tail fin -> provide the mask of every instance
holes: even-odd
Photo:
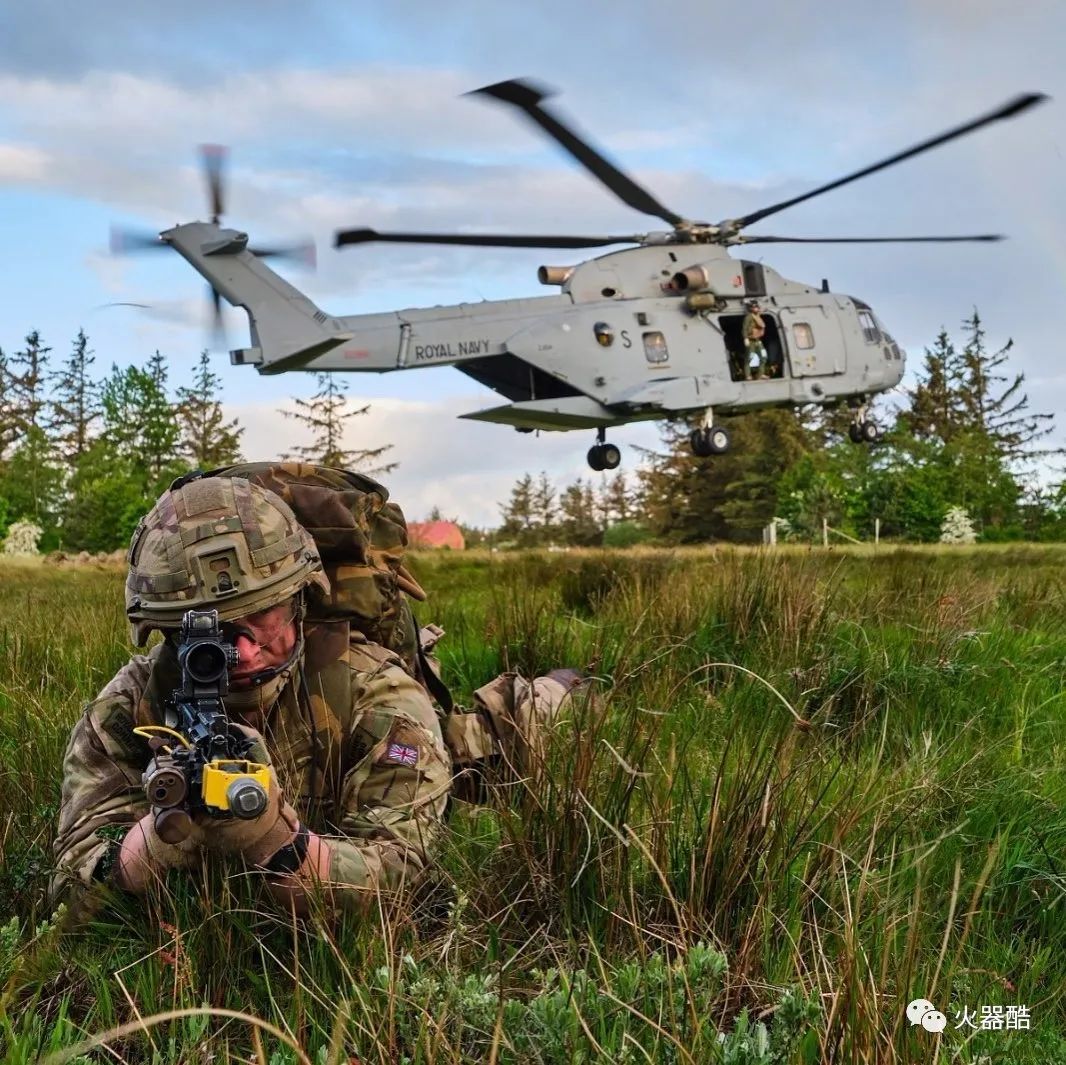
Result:
[[[247,234],[211,223],[196,222],[177,226],[160,234],[160,238],[174,247],[231,305],[242,307],[248,314],[252,346],[231,352],[231,362],[256,365],[261,373],[268,374],[302,368],[319,356],[351,338],[335,319],[321,311],[311,300],[269,268],[254,254],[247,250]]]

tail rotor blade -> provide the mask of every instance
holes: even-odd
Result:
[[[216,288],[210,285],[208,289],[210,301],[212,305],[211,328],[211,346],[216,350],[226,350],[228,346],[227,341],[220,294]]]
[[[261,248],[257,247],[247,249],[260,258],[267,259],[271,258],[295,263],[303,268],[313,272],[317,266],[317,256],[316,247],[313,241],[308,241],[288,246],[284,246]]]
[[[215,144],[206,144],[201,146],[201,156],[207,187],[212,222],[218,224],[225,211],[224,196],[224,171],[228,152],[224,146]]]
[[[165,249],[169,246],[159,238],[158,233],[146,230],[135,230],[112,225],[109,240],[110,250],[113,255],[119,255],[132,254],[145,251],[156,251]]]

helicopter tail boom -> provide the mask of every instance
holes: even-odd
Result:
[[[256,254],[247,249],[247,234],[211,223],[196,222],[177,226],[160,234],[160,240],[172,247],[202,275],[212,288],[232,305],[243,308],[248,315],[251,340],[250,347],[231,352],[233,363],[255,365],[261,373],[268,374],[303,368],[316,358],[349,340],[351,336],[336,319],[322,312],[310,299],[268,267]]]

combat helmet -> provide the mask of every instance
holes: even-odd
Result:
[[[129,552],[125,600],[133,643],[143,645],[152,629],[177,629],[186,610],[217,609],[221,620],[232,620],[274,606],[312,584],[328,595],[329,587],[314,540],[297,520],[288,504],[274,493],[244,479],[214,476],[178,481],[164,493],[134,531]]]

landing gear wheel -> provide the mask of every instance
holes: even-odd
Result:
[[[718,426],[707,429],[695,429],[690,433],[689,442],[692,452],[698,457],[708,457],[713,455],[722,454],[729,450],[731,443],[730,435],[726,429]]]
[[[862,440],[868,444],[872,444],[880,441],[882,434],[881,430],[877,424],[871,421],[864,421],[861,426],[861,430]]]
[[[852,422],[848,428],[848,436],[852,443],[859,444],[863,442],[862,428],[861,428],[860,424]]]
[[[620,450],[616,445],[608,443],[599,444],[600,454],[600,460],[603,465],[602,469],[611,470],[617,469],[621,462],[621,454]]]
[[[712,454],[706,430],[696,429],[690,433],[689,440],[690,449],[696,457],[708,457]]]
[[[708,444],[711,454],[722,454],[728,451],[731,445],[731,439],[728,430],[722,427],[714,427],[705,431],[707,436]]]
[[[608,443],[598,443],[588,450],[587,459],[589,465],[594,471],[614,470],[621,464],[621,451],[616,445]]]

